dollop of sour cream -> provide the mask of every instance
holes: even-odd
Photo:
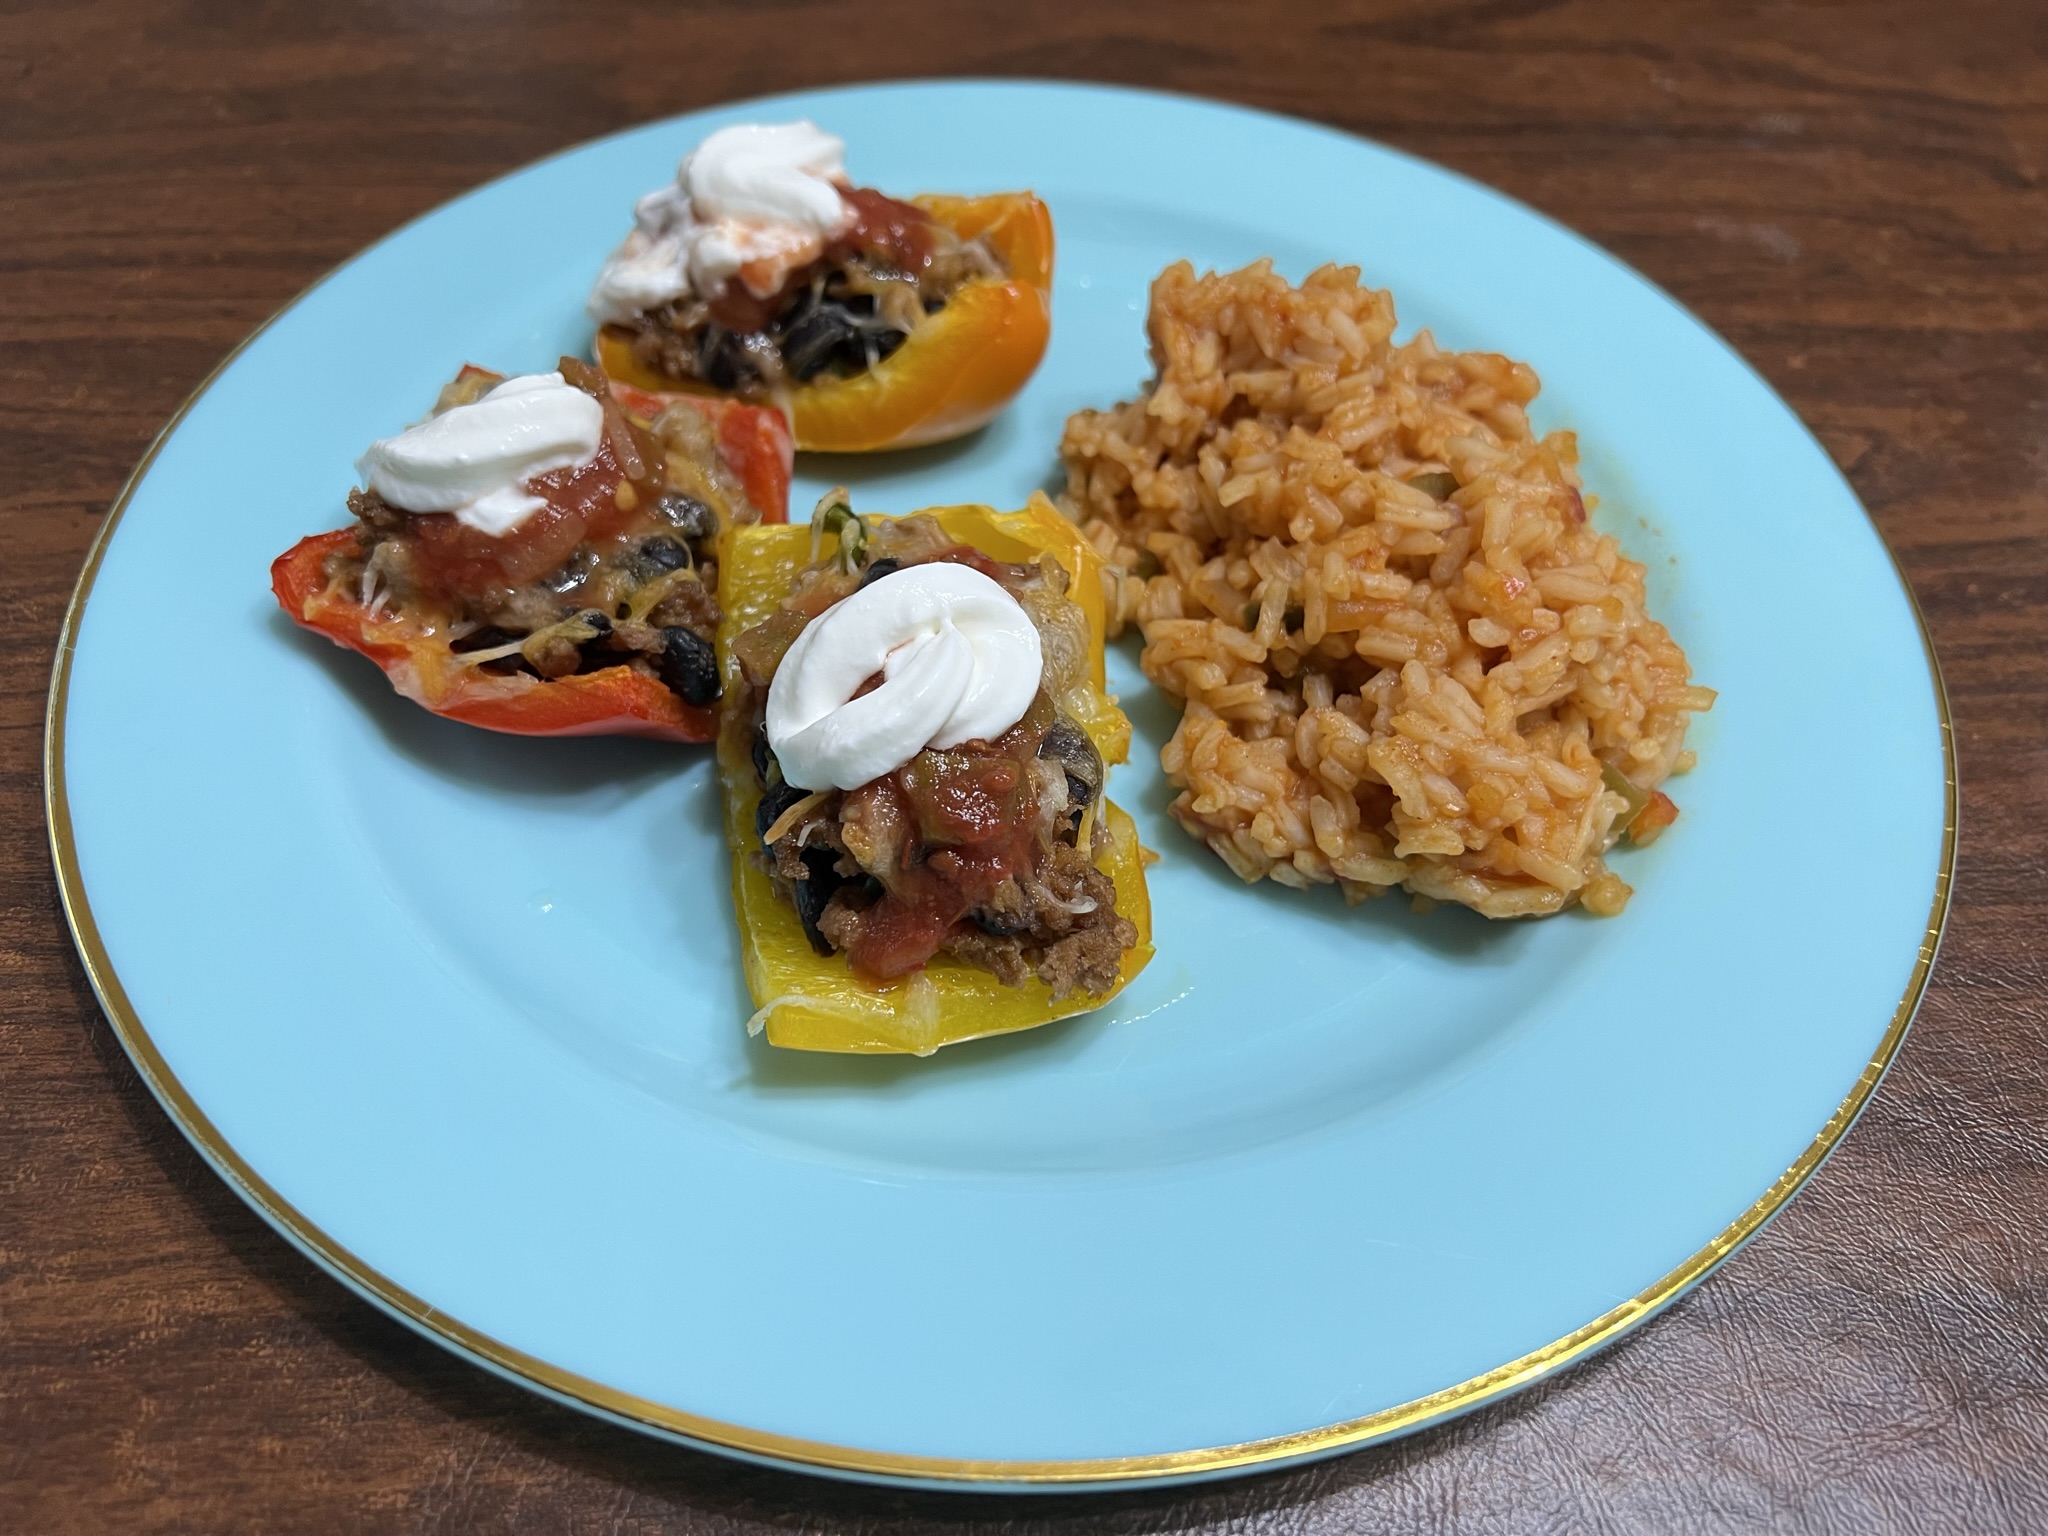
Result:
[[[522,484],[539,473],[585,465],[596,457],[604,432],[603,410],[597,401],[555,372],[509,378],[472,403],[451,408],[395,436],[374,442],[356,463],[359,474],[389,505],[415,513],[452,513],[460,523],[496,537],[509,533],[546,504]]]
[[[773,295],[791,268],[813,260],[853,216],[838,189],[846,184],[843,141],[805,120],[787,124],[734,126],[714,132],[680,163],[676,182],[648,194],[635,207],[636,226],[603,267],[588,301],[589,315],[599,323],[627,322],[638,314],[689,295],[711,298],[736,274],[759,298]]]
[[[787,652],[771,683],[766,710],[766,732],[787,783],[806,790],[855,789],[901,766],[927,747],[946,748],[971,740],[997,738],[1023,718],[1042,682],[1043,658],[1039,634],[1026,612],[998,582],[970,567],[946,561],[900,568],[860,589],[809,623]],[[857,698],[861,685],[879,672],[881,684]]]

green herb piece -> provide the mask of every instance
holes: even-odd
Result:
[[[1608,789],[1622,797],[1627,803],[1626,811],[1616,824],[1625,829],[1642,811],[1649,801],[1649,794],[1638,787],[1614,765],[1602,762],[1602,781]]]
[[[835,487],[818,502],[812,517],[812,552],[814,560],[829,553],[838,569],[853,575],[866,561],[869,532],[863,519],[852,509],[849,494],[845,487]]]

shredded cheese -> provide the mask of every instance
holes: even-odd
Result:
[[[790,992],[773,997],[750,1015],[746,1023],[746,1032],[751,1037],[761,1035],[769,1018],[778,1008],[792,1004],[807,1004],[822,1009],[827,1009],[831,1006],[828,1000],[797,992]]]
[[[788,807],[771,825],[763,835],[763,845],[770,847],[784,836],[834,791],[824,790],[812,792]]]

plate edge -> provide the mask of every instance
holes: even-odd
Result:
[[[1781,1210],[1834,1150],[1887,1075],[1924,996],[1949,915],[1957,850],[1958,808],[1957,756],[1949,694],[1923,610],[1896,553],[1866,508],[1863,513],[1893,569],[1918,629],[1934,692],[1942,747],[1945,797],[1942,845],[1929,918],[1905,991],[1872,1057],[1813,1141],[1747,1210],[1697,1253],[1642,1292],[1552,1343],[1438,1392],[1337,1424],[1221,1447],[1097,1459],[1017,1460],[928,1457],[806,1440],[691,1414],[562,1370],[464,1325],[376,1272],[314,1225],[236,1154],[167,1066],[125,992],[101,939],[80,874],[64,778],[64,731],[72,661],[84,612],[113,532],[166,443],[217,379],[297,303],[363,254],[440,210],[425,211],[327,273],[256,327],[208,372],[159,431],[114,499],[90,545],[60,628],[45,713],[44,807],[58,895],[86,974],[107,1019],[142,1081],[195,1150],[261,1218],[348,1289],[450,1350],[544,1395],[659,1436],[769,1464],[872,1481],[954,1487],[1069,1489],[1192,1480],[1319,1458],[1396,1437],[1467,1412],[1547,1377],[1623,1336],[1697,1286]],[[1765,380],[1761,387],[1798,419]],[[1670,303],[1669,294],[1628,269]],[[1676,305],[1711,337],[1719,335]]]

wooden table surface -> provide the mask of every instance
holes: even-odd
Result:
[[[0,1527],[9,1530],[944,1530],[1997,1531],[2048,1530],[2048,625],[2048,9],[2037,1],[1753,5],[1576,0],[1091,6],[1024,0],[984,10],[929,2],[333,4],[42,3],[0,16],[0,508],[0,709]],[[1594,1361],[1464,1421],[1315,1467],[1196,1490],[1028,1500],[861,1490],[675,1450],[542,1402],[441,1352],[347,1294],[274,1236],[201,1163],[150,1099],[96,1009],[59,914],[41,822],[42,711],[54,636],[87,541],[154,431],[233,343],[333,264],[420,211],[539,154],[645,119],[767,91],[881,76],[1052,75],[1175,88],[1302,115],[1398,145],[1506,190],[1615,250],[1731,339],[1818,432],[1897,550],[1929,616],[1954,702],[1964,788],[1960,877],[1946,946],[1914,1032],[1874,1107],[1794,1206],[1692,1298]],[[1787,764],[1787,869],[1826,899],[1828,822],[1824,772]]]

